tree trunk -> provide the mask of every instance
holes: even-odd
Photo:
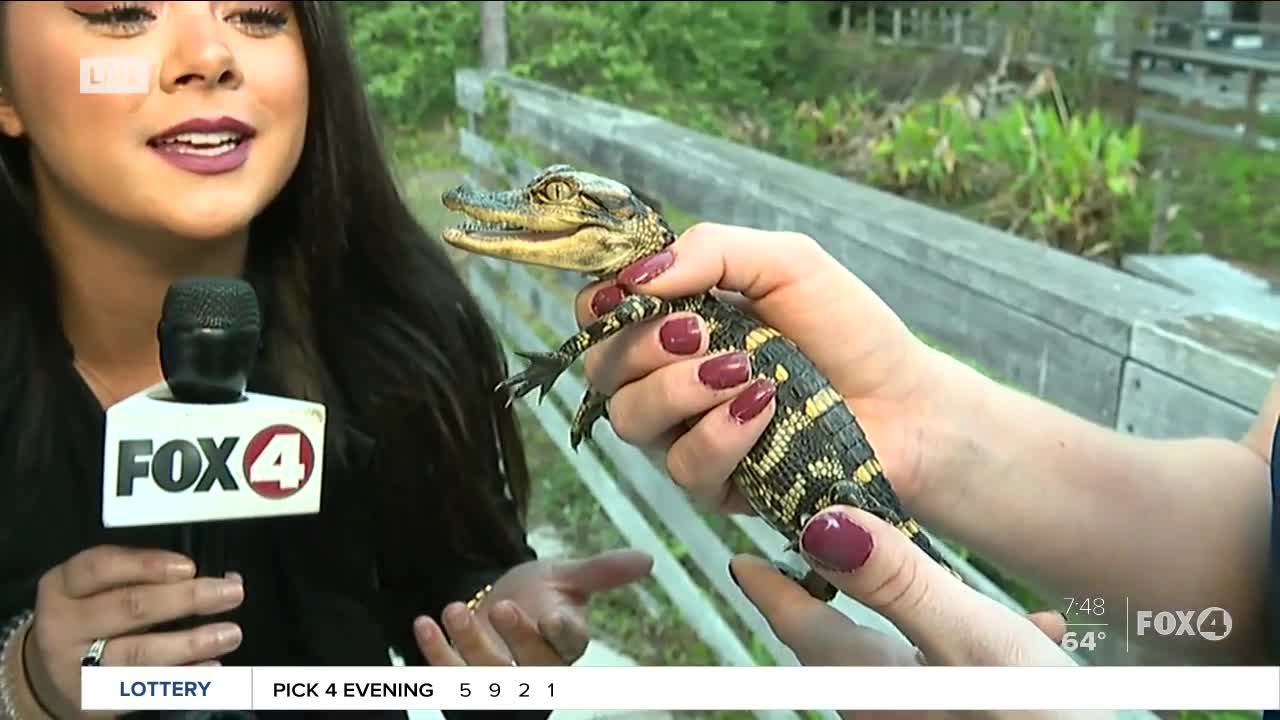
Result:
[[[484,67],[499,70],[506,70],[508,63],[508,51],[506,21],[506,3],[500,0],[484,0],[481,4],[481,31],[482,59]]]

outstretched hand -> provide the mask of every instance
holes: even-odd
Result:
[[[741,555],[730,561],[730,574],[784,644],[794,652],[801,665],[848,666],[904,666],[919,665],[1008,666],[1075,665],[1070,656],[1059,647],[1066,632],[1066,619],[1051,610],[1021,616],[969,587],[926,556],[902,532],[865,511],[838,506],[820,513],[806,525],[800,548],[814,568],[841,591],[890,620],[914,645],[855,623],[833,607],[819,601],[760,557]],[[845,717],[939,717],[947,716],[946,712],[861,712],[840,712]],[[1090,717],[1094,714],[1035,713],[1022,717]]]
[[[915,645],[908,644],[875,630],[857,625],[830,605],[818,601],[766,561],[748,555],[732,559],[729,570],[740,588],[762,613],[777,636],[795,652],[801,664],[833,666],[920,665],[985,666],[1070,666],[1074,661],[1059,645],[1066,631],[1065,619],[1053,610],[1022,616],[966,585],[929,558],[899,530],[861,510],[837,506],[816,515],[807,525],[801,539],[801,550],[813,567],[844,593],[886,617]],[[860,720],[868,715],[859,711]]]
[[[916,666],[929,664],[930,660],[922,650],[880,631],[859,625],[830,605],[817,600],[763,559],[748,555],[738,555],[730,563],[731,575],[747,597],[761,612],[778,638],[795,652],[800,664],[810,666]],[[1020,628],[1027,622],[1050,643],[1060,644],[1066,630],[1065,620],[1058,612],[1043,611],[1026,615],[1024,619],[1010,612],[998,624]],[[950,713],[938,711],[842,711],[841,716],[850,720],[922,720],[926,718],[946,718]],[[894,609],[886,611],[882,604],[881,611],[897,618],[921,614],[933,608],[921,605],[913,610],[904,609],[899,601]],[[1007,641],[997,630],[989,640],[996,645]],[[993,646],[972,653],[994,657]],[[1006,646],[1011,654],[1016,648]],[[891,563],[882,556],[878,560]]]
[[[972,666],[1042,665],[1067,666],[1076,664],[1059,646],[1054,637],[1060,638],[1065,626],[1042,617],[1037,624],[967,585],[925,555],[904,533],[866,511],[837,505],[820,512],[808,522],[801,537],[800,549],[817,571],[841,591],[885,616],[913,641],[930,664]]]
[[[653,559],[647,553],[631,550],[607,551],[587,558],[567,561],[535,560],[516,566],[501,577],[474,611],[461,602],[450,603],[442,612],[443,629],[430,617],[419,617],[414,628],[419,647],[427,661],[433,665],[571,665],[585,653],[590,637],[584,610],[591,595],[616,589],[649,576]]]

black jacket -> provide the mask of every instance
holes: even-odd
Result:
[[[226,617],[243,627],[243,645],[222,659],[223,664],[264,666],[389,665],[388,646],[393,644],[408,664],[423,664],[410,630],[414,616],[421,613],[437,617],[448,602],[468,599],[476,590],[505,572],[505,567],[468,565],[446,551],[432,522],[413,529],[420,542],[408,556],[420,558],[420,566],[397,575],[414,579],[391,592],[379,587],[375,560],[379,555],[376,513],[363,493],[373,439],[352,427],[340,428],[354,448],[344,464],[326,454],[321,514],[224,522],[227,567],[244,575],[244,603]],[[36,582],[45,571],[84,549],[106,543],[137,547],[180,549],[178,530],[170,526],[104,529],[100,523],[104,413],[66,357],[49,375],[70,403],[56,419],[58,460],[35,477],[17,477],[17,429],[30,420],[10,401],[16,393],[0,393],[0,577],[0,622],[34,604]],[[548,712],[447,713],[448,717],[530,720],[547,717]],[[344,717],[372,717],[374,713],[344,713]],[[18,378],[0,378],[0,385],[24,381]],[[259,713],[263,716],[286,717],[287,713]],[[390,713],[383,717],[405,717],[404,713]]]

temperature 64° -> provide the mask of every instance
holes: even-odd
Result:
[[[1074,651],[1078,649],[1090,651],[1096,649],[1098,642],[1105,640],[1107,636],[1106,631],[1098,630],[1099,631],[1090,630],[1081,632],[1073,631],[1069,631],[1064,634],[1062,642],[1063,649],[1070,651]]]

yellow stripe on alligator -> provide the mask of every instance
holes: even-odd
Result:
[[[586,350],[591,345],[591,333],[586,330],[583,330],[573,336],[565,345],[570,352],[576,353],[580,353]]]
[[[747,336],[744,343],[745,351],[749,353],[753,352],[766,342],[771,339],[780,335],[779,331],[770,327],[761,327],[750,332]]]
[[[896,525],[900,530],[909,537],[912,537],[920,532],[922,528],[915,519],[910,519]]]
[[[818,480],[831,479],[840,479],[842,472],[842,466],[839,460],[835,458],[827,456],[810,462],[807,467],[810,476]]]
[[[776,364],[774,371],[774,376],[776,383],[780,384],[785,382],[789,377],[789,373],[785,366],[781,364]]]
[[[761,478],[767,478],[784,460],[790,451],[795,438],[812,423],[812,418],[791,408],[782,408],[782,415],[776,416],[773,424],[766,432],[763,443],[756,446],[745,459],[746,464]]]
[[[861,484],[866,484],[871,482],[879,473],[880,467],[875,458],[870,458],[857,467],[854,472],[854,479]]]
[[[843,400],[842,396],[833,388],[829,386],[820,390],[805,401],[805,414],[812,419],[816,419],[824,413]]]
[[[788,522],[797,516],[800,503],[804,498],[806,487],[805,478],[797,473],[792,484],[780,498],[775,510],[779,511],[782,517]]]

